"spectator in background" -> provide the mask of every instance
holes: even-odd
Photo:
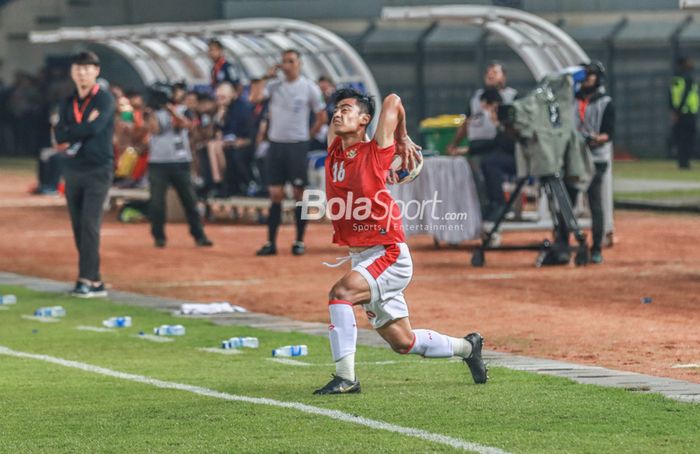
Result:
[[[222,42],[216,39],[210,39],[208,43],[208,55],[213,64],[210,78],[212,90],[215,90],[220,83],[225,82],[230,83],[236,90],[240,94],[243,88],[237,76],[234,68],[232,64],[226,60]]]
[[[188,92],[188,88],[186,83],[184,81],[180,81],[173,84],[172,88],[173,90],[173,101],[176,106],[180,106],[184,105],[185,99]]]
[[[328,119],[329,124],[333,114],[335,105],[334,100],[334,96],[336,92],[336,86],[333,82],[331,78],[327,76],[320,76],[318,80],[318,84],[326,104],[326,112]]]
[[[166,194],[169,186],[173,186],[181,202],[193,237],[197,246],[204,247],[213,246],[212,242],[206,237],[200,216],[196,206],[196,200],[191,180],[191,169],[190,164],[192,160],[188,133],[191,123],[183,114],[183,109],[178,109],[173,102],[172,90],[167,85],[157,84],[150,89],[149,106],[145,118],[150,135],[149,146],[149,176],[151,196],[149,210],[151,229],[155,246],[159,248],[165,247],[167,242],[165,231],[166,209]]]
[[[197,175],[202,178],[199,186],[198,184],[198,194],[205,199],[213,189],[214,185],[211,172],[211,166],[208,155],[208,143],[215,138],[215,130],[214,117],[217,110],[216,101],[207,93],[201,92],[197,94],[197,105],[196,107],[197,119],[190,130],[194,144],[193,152],[198,153],[196,158],[198,169]]]
[[[320,76],[317,82],[322,94],[326,107],[326,115],[328,120],[326,124],[322,125],[316,135],[311,138],[310,149],[313,150],[327,150],[327,136],[330,120],[332,117],[335,103],[333,97],[336,91],[336,86],[328,76]],[[313,127],[313,123],[315,119],[313,112],[310,121],[311,127]]]
[[[252,119],[253,129],[255,140],[254,149],[253,172],[257,186],[257,190],[255,195],[267,196],[267,186],[268,186],[266,174],[266,160],[269,143],[267,135],[268,125],[268,101],[263,101],[254,105]]]
[[[217,126],[219,130],[226,161],[226,183],[228,195],[241,194],[247,194],[254,180],[252,170],[255,134],[253,128],[253,114],[251,106],[245,99],[240,98],[232,85],[223,82],[217,89],[217,96],[221,91],[230,100],[221,121]]]
[[[612,164],[613,152],[613,138],[615,122],[615,112],[611,97],[607,95],[603,84],[605,71],[602,63],[595,61],[586,66],[586,78],[582,81],[579,91],[576,95],[577,101],[577,111],[576,122],[577,128],[584,137],[589,148],[595,167],[595,172],[587,192],[592,221],[592,236],[591,263],[597,264],[602,263],[602,245],[604,234],[604,216],[602,186],[605,173]]]
[[[307,154],[309,150],[309,141],[327,121],[325,107],[320,89],[316,83],[301,75],[301,64],[300,53],[292,48],[282,52],[282,63],[270,68],[263,79],[252,84],[250,98],[254,104],[269,99],[269,122],[268,134],[270,145],[267,155],[266,173],[268,180],[271,205],[268,220],[268,240],[256,254],[260,256],[277,255],[276,238],[281,219],[285,183],[290,182],[294,188],[294,196],[297,201],[302,200],[303,192],[308,180],[307,169]],[[301,207],[295,207],[296,227],[296,239],[292,246],[292,255],[302,255],[305,251],[303,240],[306,223],[301,217]],[[315,116],[314,124],[309,129],[309,118],[312,111]],[[280,79],[276,75],[280,68],[283,74]]]
[[[222,83],[216,89],[215,95],[216,107],[216,112],[213,117],[216,134],[214,138],[207,143],[207,153],[213,188],[212,196],[216,198],[226,197],[227,193],[224,183],[224,177],[226,170],[226,159],[224,151],[224,139],[221,131],[230,105],[235,97],[235,92],[230,83]]]
[[[97,55],[91,52],[80,52],[73,57],[71,68],[71,76],[76,86],[77,92],[62,103],[59,109],[59,118],[55,128],[55,136],[57,144],[68,144],[66,152],[71,158],[66,160],[64,174],[66,185],[66,198],[71,219],[74,237],[79,254],[79,269],[78,280],[72,294],[81,298],[103,297],[107,294],[104,284],[101,279],[99,250],[100,242],[100,229],[103,213],[103,207],[112,179],[113,152],[112,145],[115,105],[112,95],[98,85],[97,80],[100,70],[100,63]]]
[[[700,96],[698,90],[698,86],[694,81],[693,73],[694,69],[694,62],[686,57],[680,57],[677,61],[676,72],[671,82],[669,95],[670,107],[672,111],[672,132],[673,140],[677,150],[678,165],[680,169],[690,169],[690,163],[695,147],[696,125],[696,118],[700,102]]]

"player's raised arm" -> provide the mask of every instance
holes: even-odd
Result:
[[[391,146],[395,141],[396,145],[396,153],[402,155],[404,164],[409,171],[414,169],[416,165],[416,153],[421,148],[411,140],[407,133],[405,109],[399,96],[395,94],[390,94],[384,100],[382,107],[382,111],[378,121],[377,129],[374,136],[378,146],[384,148]]]

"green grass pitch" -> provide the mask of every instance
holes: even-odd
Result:
[[[399,356],[386,349],[358,347],[358,374],[363,386],[362,395],[313,397],[312,391],[326,382],[333,369],[326,337],[216,325],[204,320],[177,318],[150,309],[122,306],[105,301],[88,301],[0,286],[0,293],[17,293],[20,302],[0,312],[0,345],[15,351],[52,356],[121,372],[243,396],[274,399],[333,410],[516,453],[697,452],[700,441],[700,405],[678,403],[658,396],[577,384],[567,380],[493,367],[488,385],[474,385],[460,362]],[[403,452],[445,452],[458,450],[448,445],[287,408],[226,400],[174,389],[166,389],[37,360],[0,354],[0,452]],[[258,350],[248,349],[237,355],[221,355],[197,350],[203,347],[217,347],[220,341],[230,336],[257,336],[262,344]],[[272,347],[300,343],[308,344],[310,355],[299,359],[311,365],[293,366],[270,361]],[[165,323],[183,323],[188,334],[168,343],[154,343],[139,338],[138,333]],[[67,309],[67,316],[58,323],[42,323],[21,318],[40,306],[61,304]],[[102,320],[115,315],[131,315],[135,326],[107,333],[76,330],[77,325],[100,326]]]

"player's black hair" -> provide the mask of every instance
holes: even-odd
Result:
[[[221,41],[215,38],[210,38],[207,45],[216,47],[219,49],[223,49],[223,45]]]
[[[290,53],[294,53],[297,57],[297,58],[301,58],[301,54],[297,49],[289,48],[287,49],[285,49],[282,53],[282,55]]]
[[[502,104],[502,98],[500,94],[498,89],[490,87],[484,90],[480,97],[480,101],[482,101],[488,104]]]
[[[335,85],[333,81],[330,77],[325,75],[321,75],[318,79],[317,82],[319,83],[325,81]]]
[[[351,88],[343,88],[336,91],[333,97],[333,103],[336,104],[345,99],[355,99],[362,112],[369,114],[372,119],[375,113],[375,105],[373,97]]]
[[[498,60],[491,60],[487,65],[486,69],[497,66],[501,68],[501,70],[505,75],[506,73],[506,68],[503,62],[502,62]]]
[[[144,96],[143,92],[132,88],[132,89],[125,90],[124,93],[125,97],[130,98],[137,96],[142,97]]]
[[[94,52],[90,51],[82,51],[75,54],[71,57],[71,64],[80,65],[93,65],[98,67],[100,66],[100,62],[99,58]]]

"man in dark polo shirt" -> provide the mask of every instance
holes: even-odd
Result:
[[[91,52],[81,52],[72,57],[71,76],[76,86],[76,93],[62,102],[59,109],[59,120],[55,128],[56,141],[64,148],[68,158],[65,163],[64,176],[66,184],[66,197],[75,241],[79,255],[79,270],[77,284],[70,294],[81,298],[104,297],[108,294],[101,279],[99,250],[103,205],[112,181],[113,156],[112,147],[115,102],[109,91],[101,88],[96,81],[101,68],[97,55]]]

